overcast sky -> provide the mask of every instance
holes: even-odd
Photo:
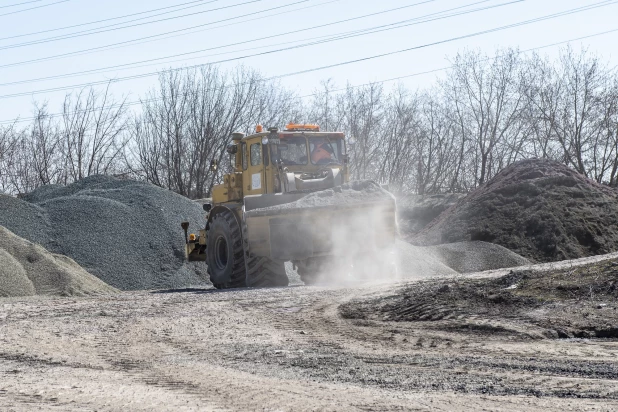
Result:
[[[448,66],[448,59],[465,48],[478,49],[490,54],[500,47],[518,47],[525,50],[588,36],[594,36],[571,43],[577,48],[584,46],[603,57],[612,65],[618,64],[615,48],[618,37],[618,0],[582,0],[432,0],[403,1],[399,0],[364,1],[342,0],[203,0],[100,1],[74,0],[0,0],[0,121],[31,116],[33,101],[47,101],[51,112],[59,112],[64,94],[89,83],[117,79],[112,86],[113,95],[135,101],[156,83],[156,75],[127,80],[122,77],[155,73],[160,70],[214,62],[241,57],[237,60],[219,63],[222,67],[231,68],[240,64],[255,68],[268,77],[287,74],[427,45],[426,47],[282,78],[280,82],[303,95],[311,94],[323,80],[330,79],[338,86],[353,85],[404,77],[384,84],[389,88],[399,82],[414,89],[433,82],[441,72],[410,76]],[[599,7],[511,28],[459,39],[453,39],[566,11],[595,5]],[[335,38],[344,34],[347,38],[250,57],[249,55]],[[556,57],[561,45],[541,49],[541,53]],[[43,79],[48,77],[68,75],[84,71],[94,71],[63,78]],[[139,63],[138,65],[98,70],[106,67]]]

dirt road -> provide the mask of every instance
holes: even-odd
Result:
[[[617,340],[537,339],[512,338],[507,335],[471,334],[435,329],[429,323],[387,322],[343,319],[339,314],[339,304],[364,295],[376,296],[391,293],[393,284],[342,288],[294,287],[280,289],[223,291],[201,290],[126,293],[105,298],[83,298],[0,300],[0,411],[50,410],[132,410],[364,410],[561,410],[616,410],[618,406],[618,344]]]

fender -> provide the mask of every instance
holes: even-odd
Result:
[[[239,211],[242,206],[240,203],[232,203],[228,204],[222,205],[217,205],[212,208],[209,212],[207,216],[206,231],[208,231],[214,217],[216,215],[226,210],[231,212],[233,215],[239,228],[242,228],[241,219],[240,221]]]

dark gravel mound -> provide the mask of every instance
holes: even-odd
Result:
[[[51,251],[71,257],[85,269],[107,283],[122,290],[177,288],[204,284],[206,268],[205,264],[189,264],[184,261],[184,242],[180,222],[187,219],[195,230],[204,225],[204,213],[200,205],[172,192],[146,183],[95,175],[65,187],[44,187],[24,197],[24,201],[12,198],[0,198],[0,223],[19,235],[34,242],[39,243]],[[45,223],[32,230],[30,222],[34,217]],[[13,216],[26,216],[17,220]]]
[[[431,245],[464,241],[477,240],[499,244],[524,257],[540,262],[557,261],[608,253],[618,250],[618,191],[599,184],[556,162],[544,160],[524,160],[516,163],[506,168],[493,179],[471,193],[441,215],[419,234],[408,238],[413,244]]]
[[[438,194],[436,195],[403,195],[397,196],[397,209],[398,221],[400,232],[405,235],[413,235],[419,232],[443,212],[455,204],[466,195],[462,194]]]

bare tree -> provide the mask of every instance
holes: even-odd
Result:
[[[225,148],[233,131],[251,131],[258,123],[275,126],[281,124],[287,116],[298,116],[298,111],[293,109],[296,97],[275,83],[264,81],[257,72],[240,67],[232,72],[222,72],[211,66],[197,70],[163,73],[159,79],[159,88],[150,92],[149,98],[142,103],[142,115],[135,119],[131,129],[133,140],[130,157],[136,162],[132,170],[154,184],[165,187],[192,198],[201,198],[209,195],[213,185],[220,179],[221,170],[214,174],[210,169],[211,160],[216,160],[221,163],[226,155]]]
[[[5,127],[0,126],[0,190],[3,192],[11,192],[11,180],[9,176],[12,170],[12,160],[15,155],[15,151],[18,141],[16,129],[16,122]]]
[[[453,103],[460,134],[464,140],[474,145],[471,161],[476,185],[481,184],[498,172],[496,149],[501,145],[507,145],[516,140],[520,130],[519,120],[524,100],[518,90],[518,71],[520,67],[519,53],[514,50],[506,50],[498,53],[494,59],[489,59],[477,52],[465,52],[456,56],[452,70],[443,85],[447,96]]]
[[[181,71],[168,71],[161,74],[158,86],[146,95],[138,113],[129,118],[125,101],[115,102],[107,89],[100,92],[90,89],[66,96],[60,121],[48,113],[47,104],[37,105],[32,123],[20,130],[16,125],[0,128],[0,190],[19,194],[47,184],[66,184],[93,174],[113,174],[129,170],[133,175],[192,198],[209,196],[213,186],[229,168],[224,162],[229,137],[234,131],[252,132],[256,124],[280,127],[289,121],[306,121],[320,124],[323,130],[343,132],[357,144],[349,150],[351,174],[354,179],[368,179],[390,184],[392,190],[425,194],[468,191],[485,182],[505,167],[520,159],[533,157],[558,160],[601,183],[618,186],[618,77],[616,69],[607,67],[599,57],[567,48],[555,62],[535,54],[527,56],[516,50],[501,50],[491,57],[468,51],[458,54],[446,76],[429,87],[413,92],[399,84],[389,91],[378,83],[338,90],[331,80],[323,82],[305,106],[295,93],[243,66],[231,71],[222,71],[213,66]],[[213,174],[209,166],[215,159],[224,166]]]
[[[109,174],[115,171],[121,153],[128,140],[123,135],[127,125],[126,114],[126,100],[116,103],[110,93],[109,84],[103,92],[99,93],[92,88],[78,92],[75,96],[70,94],[65,97],[63,107],[61,131],[62,139],[62,150],[66,160],[66,182],[82,179],[87,176],[99,174]]]

